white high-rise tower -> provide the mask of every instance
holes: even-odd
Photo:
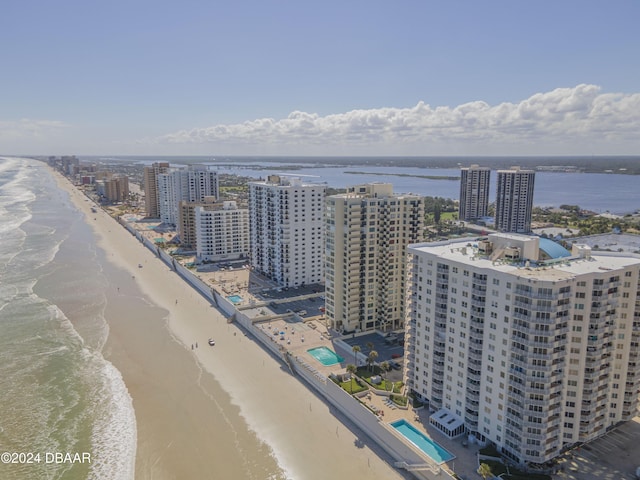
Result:
[[[323,219],[326,184],[306,183],[297,177],[271,175],[266,181],[249,182],[249,202],[251,249],[251,263],[254,269],[274,280],[284,287],[290,287],[320,283],[324,282],[323,253],[324,224]]]

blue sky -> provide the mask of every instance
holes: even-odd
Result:
[[[13,0],[0,6],[0,154],[292,155],[441,155],[640,154],[640,3],[636,0],[606,2],[596,1],[362,1],[159,1]]]

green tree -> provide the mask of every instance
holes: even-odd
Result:
[[[380,364],[380,368],[382,373],[382,376],[385,381],[385,391],[386,389],[386,380],[385,376],[386,374],[390,369],[390,365],[388,361],[385,361]]]
[[[354,376],[357,370],[357,367],[353,364],[349,364],[346,366],[346,370],[350,375],[350,393],[352,394]]]
[[[491,469],[489,465],[485,463],[481,463],[478,468],[477,473],[482,476],[484,480],[485,480],[493,476]]]
[[[437,203],[434,207],[433,215],[434,221],[434,222],[436,225],[440,223],[441,217],[441,207],[439,203]]]
[[[370,370],[371,370],[373,365],[378,357],[378,352],[374,350],[370,351],[368,356],[367,357],[367,363],[368,365]]]
[[[370,342],[367,342],[366,346],[369,352],[371,352],[372,351],[374,347],[374,343]]]
[[[358,362],[357,359],[357,354],[361,351],[361,347],[359,345],[354,345],[352,348],[353,353],[354,351],[354,362],[357,367]]]

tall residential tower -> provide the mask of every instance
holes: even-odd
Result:
[[[465,240],[409,245],[409,282],[407,300],[406,359],[406,384],[436,412],[429,422],[450,438],[466,433],[494,444],[506,456],[519,463],[545,463],[573,445],[592,440],[618,424],[637,415],[640,380],[640,255],[603,252],[592,253],[587,246],[574,246],[571,253],[549,240],[537,237],[512,234],[492,234],[487,240],[471,243]]]
[[[145,195],[145,212],[147,217],[154,218],[160,218],[160,203],[158,191],[158,175],[165,173],[169,170],[170,164],[166,162],[157,162],[149,166],[144,167],[143,174],[143,183]]]
[[[496,210],[495,227],[498,231],[504,232],[521,233],[529,233],[531,230],[531,222],[533,206],[534,183],[535,179],[535,171],[531,170],[523,170],[518,167],[513,167],[509,170],[498,170],[497,175]]]
[[[186,168],[174,169],[158,175],[158,184],[160,216],[163,223],[174,225],[178,225],[180,201],[196,202],[202,201],[207,197],[219,197],[217,172],[204,165],[190,165]]]
[[[249,203],[251,250],[251,263],[254,269],[272,279],[284,287],[291,287],[322,283],[324,279],[323,260],[323,245],[324,231],[323,214],[326,185],[314,183],[305,183],[298,177],[271,175],[265,181],[249,182]]]
[[[488,212],[489,199],[490,177],[491,170],[487,167],[481,167],[477,165],[472,165],[469,167],[461,168],[460,197],[459,202],[459,219],[463,221],[472,221],[487,216]]]
[[[391,330],[403,327],[404,317],[405,274],[405,252],[407,244],[422,240],[424,227],[424,198],[416,195],[406,194],[393,194],[392,185],[383,182],[349,187],[347,193],[328,197],[326,209],[325,274],[326,314],[332,328],[342,331]]]

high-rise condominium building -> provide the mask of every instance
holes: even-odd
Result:
[[[424,198],[416,195],[406,194],[393,194],[392,184],[374,183],[349,188],[347,193],[328,196],[326,209],[325,274],[326,314],[332,328],[345,331],[381,329],[386,330],[402,328],[404,319],[405,265],[405,249],[408,244],[422,240],[424,227]]]
[[[251,250],[251,264],[256,270],[277,282],[284,287],[290,287],[322,283],[324,279],[323,258],[323,235],[324,229],[323,216],[326,186],[322,184],[306,183],[297,177],[271,175],[266,181],[249,182],[249,199]]]
[[[128,176],[121,174],[112,174],[103,180],[104,190],[104,194],[107,200],[111,202],[124,202],[127,198],[129,194],[129,180]]]
[[[477,165],[472,165],[469,167],[461,168],[461,176],[459,206],[459,219],[463,221],[472,221],[487,216],[488,212],[489,199],[490,177],[491,170],[487,167],[481,167]]]
[[[196,223],[195,209],[198,207],[203,207],[206,209],[213,209],[219,207],[216,197],[208,196],[201,201],[191,202],[184,200],[179,202],[178,220],[177,229],[182,247],[197,250]]]
[[[496,210],[495,227],[498,231],[504,232],[521,233],[529,233],[531,230],[531,221],[533,206],[534,183],[535,179],[535,171],[531,170],[522,170],[518,167],[513,167],[509,170],[498,170],[497,175]]]
[[[158,189],[158,175],[166,172],[170,169],[170,164],[165,162],[157,162],[149,166],[144,167],[143,174],[143,182],[145,194],[145,208],[146,216],[152,218],[160,218],[160,207]]]
[[[492,234],[484,241],[470,243],[466,240],[410,245],[406,340],[406,382],[410,389],[437,411],[429,420],[432,425],[450,437],[465,433],[495,444],[504,455],[520,463],[543,463],[559,455],[564,448],[596,438],[612,427],[637,415],[640,380],[640,255],[599,252],[592,254],[589,247],[574,245],[571,254],[550,240],[514,234]]]
[[[218,204],[195,207],[195,215],[197,255],[198,260],[212,261],[237,259],[247,257],[249,253],[249,216],[248,209],[238,207],[235,201],[225,201]]]
[[[158,186],[160,209],[160,218],[163,223],[174,225],[178,225],[178,214],[180,201],[187,201],[192,202],[199,201],[203,201],[205,197],[212,196],[218,198],[219,194],[218,189],[218,179],[217,172],[203,165],[190,165],[186,168],[176,169],[158,175]]]

